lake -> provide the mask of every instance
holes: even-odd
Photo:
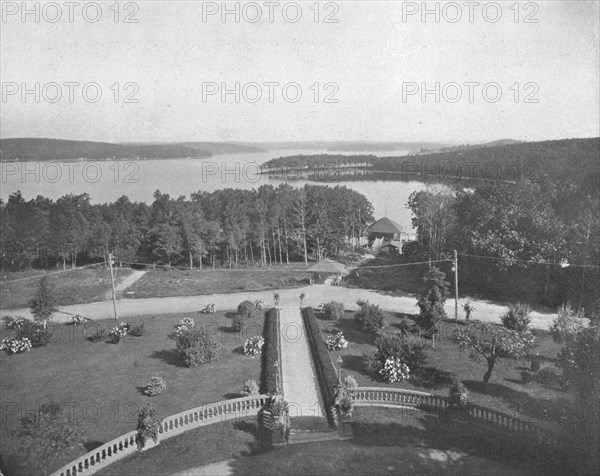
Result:
[[[10,194],[20,190],[26,200],[41,195],[55,200],[63,195],[88,193],[93,203],[100,203],[114,201],[125,194],[133,201],[153,202],[153,193],[157,189],[174,197],[187,196],[194,192],[201,191],[211,192],[218,189],[228,188],[253,189],[265,184],[277,185],[283,181],[267,175],[258,174],[260,165],[276,157],[302,154],[309,155],[326,154],[347,155],[366,154],[362,152],[329,152],[322,150],[276,150],[263,153],[217,155],[206,159],[194,159],[186,158],[176,159],[88,162],[21,162],[1,163],[1,187],[0,198],[6,200]],[[411,212],[406,207],[409,195],[414,191],[423,189],[426,185],[420,182],[380,181],[335,181],[325,185],[344,185],[365,195],[373,203],[375,219],[386,216],[398,222],[407,230],[411,229]],[[382,151],[374,154],[393,156],[407,155],[407,151]],[[294,179],[286,182],[295,187],[302,187],[306,182]]]

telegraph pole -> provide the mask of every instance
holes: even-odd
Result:
[[[116,302],[116,294],[114,282],[113,265],[113,260],[112,253],[108,253],[108,259],[110,270],[111,277],[112,291],[112,296],[114,312],[114,317],[117,322],[118,322],[118,318]]]
[[[454,250],[453,268],[454,272],[455,284],[455,320],[457,324],[458,318],[458,267],[457,250]]]

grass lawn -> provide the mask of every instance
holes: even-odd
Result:
[[[83,416],[87,434],[86,452],[136,427],[138,410],[148,402],[155,404],[160,416],[167,416],[205,404],[238,397],[246,379],[260,379],[260,358],[250,358],[243,355],[241,347],[245,338],[262,332],[263,314],[254,317],[243,335],[231,330],[233,313],[219,313],[209,315],[199,314],[154,315],[131,319],[130,323],[144,322],[148,333],[141,337],[127,337],[118,344],[89,342],[82,336],[83,326],[58,325],[51,328],[56,333],[52,343],[23,354],[8,356],[3,352],[0,356],[0,392],[2,399],[3,420],[0,432],[0,449],[4,463],[3,474],[18,474],[11,467],[14,457],[14,443],[11,439],[11,432],[19,426],[20,417],[45,403],[54,402],[60,404],[67,415]],[[194,317],[197,328],[205,328],[222,346],[218,361],[193,368],[181,366],[172,341],[167,336],[182,317]],[[167,390],[159,396],[149,398],[143,394],[143,388],[151,376],[161,376],[167,381]],[[51,469],[56,469],[85,451],[80,451],[55,461]],[[114,326],[113,320],[96,323],[107,328]]]
[[[49,282],[53,288],[56,304],[61,305],[78,304],[101,300],[104,300],[105,296],[111,289],[110,271],[101,266],[95,268],[86,268],[48,276]],[[4,281],[10,281],[52,272],[57,270],[41,270],[33,269],[28,271],[18,272],[2,272],[0,283],[0,309],[12,309],[28,307],[38,288],[39,279],[29,279],[12,283],[3,284]],[[131,269],[115,269],[116,284],[131,273]]]
[[[396,409],[374,408],[356,408],[353,421],[354,439],[347,441],[333,441],[277,447],[268,452],[260,453],[254,436],[257,430],[255,419],[219,424],[191,431],[166,441],[156,448],[130,457],[107,468],[100,475],[170,475],[216,462],[230,459],[229,466],[233,475],[304,475],[323,474],[340,475],[353,474],[376,475],[390,474],[397,475],[431,474],[494,475],[566,474],[563,467],[544,453],[532,453],[535,449],[518,437],[489,428],[441,420],[434,416],[417,412],[401,413]]]
[[[134,293],[131,297],[138,298],[177,296],[200,295],[209,295],[215,293],[232,293],[246,291],[255,291],[299,287],[310,284],[308,273],[302,272],[305,268],[304,263],[280,267],[274,267],[269,269],[257,268],[244,268],[229,270],[218,269],[188,270],[158,268],[150,270],[127,290]]]
[[[456,345],[448,341],[456,324],[448,322],[442,323],[441,333],[436,337],[435,349],[431,347],[431,340],[427,340],[427,360],[424,367],[420,372],[412,373],[408,380],[394,383],[386,383],[377,375],[368,374],[364,369],[362,355],[376,350],[374,343],[376,336],[362,332],[353,318],[353,312],[346,312],[344,317],[337,322],[322,320],[323,314],[317,314],[319,323],[325,334],[341,330],[348,342],[348,348],[331,352],[334,362],[342,355],[342,372],[353,376],[360,386],[379,386],[424,391],[447,396],[452,376],[456,376],[463,381],[469,392],[469,401],[490,407],[521,418],[536,421],[547,427],[557,427],[565,408],[571,400],[570,394],[564,391],[557,385],[543,385],[537,382],[522,384],[520,372],[529,369],[530,361],[499,360],[494,369],[489,383],[485,386],[482,379],[487,367],[484,362],[477,363],[470,361],[468,352],[461,352]],[[537,346],[532,351],[543,359],[542,367],[554,368],[554,361],[560,348],[552,339],[549,333],[538,331],[536,335]],[[398,332],[398,325],[403,319],[413,324],[412,315],[386,313],[387,324],[384,332]]]

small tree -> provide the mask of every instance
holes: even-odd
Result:
[[[305,293],[301,293],[299,297],[300,301],[300,307],[302,307],[304,300],[306,297]]]
[[[472,314],[475,309],[474,305],[470,302],[472,301],[466,301],[468,302],[464,303],[463,308],[465,312],[465,320],[467,320],[467,321],[471,318]]]
[[[492,373],[494,366],[499,358],[507,358],[516,359],[523,358],[526,354],[527,350],[533,345],[533,336],[528,331],[520,332],[511,330],[497,324],[491,323],[484,323],[476,320],[465,326],[456,329],[450,339],[454,343],[459,345],[461,350],[470,350],[470,358],[475,362],[479,361],[481,357],[485,358],[487,365],[487,370],[483,377],[483,382],[488,383]]]
[[[423,279],[425,286],[425,290],[417,295],[418,300],[417,305],[420,310],[417,322],[419,326],[432,336],[433,342],[433,347],[435,347],[435,334],[439,332],[440,322],[447,317],[444,308],[444,304],[448,295],[449,284],[444,273],[436,267],[432,267],[428,272]]]
[[[506,313],[501,316],[502,325],[508,329],[520,332],[527,331],[531,322],[529,315],[531,311],[531,307],[525,303],[517,303],[515,304],[510,304]]]
[[[336,321],[341,318],[344,314],[344,307],[343,303],[333,301],[326,304],[323,309],[326,320],[332,320]]]
[[[41,278],[38,289],[36,294],[30,303],[32,313],[37,321],[45,321],[51,318],[51,316],[58,310],[55,306],[55,300],[46,275]]]
[[[585,321],[582,311],[576,312],[568,304],[560,307],[558,312],[558,316],[554,319],[550,328],[550,332],[554,341],[558,343],[562,343],[567,344],[574,341],[579,331],[585,327]]]
[[[19,440],[19,453],[46,475],[50,464],[55,458],[59,458],[69,451],[77,447],[82,448],[85,441],[85,434],[80,420],[68,419],[62,415],[60,409],[49,409],[45,412],[43,407],[40,412],[24,417],[21,421],[21,428],[15,432]]]
[[[274,296],[274,302],[276,306],[279,305],[280,301],[280,295],[279,293],[275,293]]]

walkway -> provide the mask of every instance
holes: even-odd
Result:
[[[142,278],[147,271],[145,270],[133,270],[131,274],[124,278],[120,283],[115,286],[115,293],[119,299],[120,294],[135,283],[137,281]],[[108,300],[112,299],[112,290],[109,290],[105,295],[104,299]]]
[[[370,290],[349,288],[338,286],[316,285],[291,289],[192,296],[137,299],[123,299],[118,302],[119,318],[126,318],[144,315],[153,315],[165,313],[196,313],[209,303],[216,303],[217,310],[233,310],[243,300],[264,300],[267,306],[272,306],[274,292],[280,293],[282,302],[299,305],[299,294],[306,293],[305,305],[314,307],[333,300],[343,302],[347,310],[358,310],[357,299],[367,299],[387,311],[414,314],[418,313],[414,296],[392,296]],[[93,320],[113,318],[112,301],[90,303],[65,306],[59,308],[67,314],[57,314],[52,318],[56,322],[69,322],[72,314],[79,313]],[[470,299],[475,308],[473,317],[486,322],[500,322],[500,316],[507,310],[505,306],[482,300]],[[532,326],[546,330],[557,314],[534,311],[530,315],[532,319]],[[31,318],[30,309],[18,309],[16,310],[0,310],[0,317],[5,315],[27,317]],[[454,299],[446,301],[445,309],[449,316],[454,316]],[[462,298],[459,302],[459,318],[465,317],[461,306],[466,300]]]
[[[280,307],[281,347],[282,361],[283,391],[284,397],[290,406],[290,416],[319,417],[323,416],[321,399],[318,384],[303,320],[297,302],[288,306]]]

